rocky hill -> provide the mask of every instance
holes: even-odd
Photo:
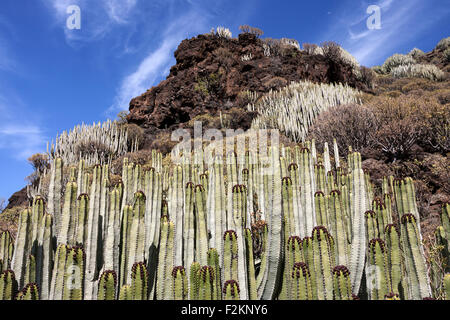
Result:
[[[362,90],[368,90],[367,86],[357,78],[350,64],[328,58],[320,54],[310,54],[299,50],[294,46],[278,42],[276,46],[269,46],[267,42],[250,33],[241,33],[238,38],[227,38],[206,34],[182,41],[175,53],[176,63],[171,69],[167,79],[138,97],[131,100],[129,109],[128,122],[136,124],[146,130],[147,143],[151,144],[160,132],[182,126],[197,116],[204,114],[215,116],[235,108],[243,110],[234,122],[234,126],[244,129],[248,128],[253,117],[251,113],[243,112],[247,102],[241,94],[248,90],[259,94],[281,88],[293,81],[307,80],[320,83],[344,83]]]

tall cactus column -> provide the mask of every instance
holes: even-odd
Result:
[[[368,210],[368,205],[366,193],[364,173],[361,166],[361,155],[357,152],[349,154],[348,159],[349,166],[351,169],[351,194],[350,198],[352,213],[351,211],[352,231],[352,239],[350,255],[350,274],[352,282],[352,290],[354,294],[358,294],[364,267],[366,247],[366,237],[365,218],[364,213]]]
[[[208,242],[207,218],[206,215],[206,204],[205,206],[206,199],[205,188],[201,185],[197,185],[194,190],[195,194],[195,207],[196,215],[195,213],[196,223],[196,260],[202,265],[206,265],[207,260]],[[219,251],[219,248],[214,248],[218,251]]]
[[[172,182],[169,188],[169,215],[174,218],[175,230],[175,254],[174,261],[175,265],[183,265],[183,254],[184,236],[183,232],[184,228],[184,222],[183,215],[184,211],[183,207],[184,201],[183,178],[183,170],[181,166],[176,166],[173,170],[173,179],[170,181]]]
[[[100,215],[100,202],[102,175],[102,168],[99,164],[94,167],[93,179],[90,191],[89,212],[87,221],[86,240],[86,267],[85,286],[84,299],[89,300],[95,299],[97,286],[96,280],[97,280],[99,269],[99,260],[98,262],[99,254],[99,240],[102,237],[98,234],[101,232]]]
[[[281,285],[282,267],[281,261],[283,248],[282,215],[281,188],[281,183],[280,152],[278,147],[273,146],[269,149],[270,167],[267,173],[267,185],[273,186],[268,189],[267,200],[266,202],[267,206],[265,211],[267,214],[266,218],[269,228],[266,250],[267,258],[267,267],[265,268],[264,281],[263,285],[258,290],[258,297],[266,300],[275,298],[278,294]]]
[[[171,281],[168,280],[172,271],[174,258],[174,224],[164,215],[161,222],[161,237],[160,248],[159,252],[157,277],[156,288],[156,298],[159,300],[168,300],[172,299],[171,286]]]
[[[62,195],[63,173],[63,161],[60,157],[52,160],[51,167],[51,172],[49,188],[48,195],[48,212],[54,216],[54,225],[55,223],[54,231],[54,235],[58,236],[61,223],[61,199]]]
[[[409,299],[419,300],[431,296],[430,282],[428,278],[427,267],[424,255],[422,254],[423,250],[422,244],[420,240],[421,239],[417,225],[415,216],[412,214],[404,214],[401,219],[402,249],[405,256],[405,264],[408,282],[409,294]]]
[[[30,209],[25,209],[27,210],[22,211],[19,216],[18,229],[15,248],[14,254],[12,259],[11,268],[14,272],[19,288],[22,288],[24,285],[24,280],[26,264],[26,260],[28,255],[28,249],[30,242],[31,213]]]

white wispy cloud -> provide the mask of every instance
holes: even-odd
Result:
[[[14,124],[0,125],[0,149],[5,149],[8,153],[10,155],[18,160],[22,160],[26,159],[33,154],[38,152],[42,152],[45,141],[44,134],[39,127],[25,123],[23,124]]]
[[[17,62],[11,58],[9,42],[6,39],[6,35],[10,35],[14,33],[14,30],[7,19],[0,14],[0,70],[7,71],[14,71],[17,67]]]
[[[55,25],[64,30],[65,37],[68,44],[74,46],[89,42],[96,41],[115,31],[117,26],[121,26],[130,22],[129,18],[132,14],[139,0],[98,0],[94,1],[82,0],[41,0],[53,13],[55,20]],[[80,7],[81,15],[81,30],[71,30],[66,27],[66,21],[69,16],[66,9],[72,5],[76,5]]]
[[[137,4],[137,0],[104,0],[103,3],[106,9],[109,18],[113,21],[120,24],[125,24],[129,22],[128,19],[130,14]]]
[[[154,84],[156,80],[169,70],[170,66],[173,61],[173,53],[180,42],[190,34],[196,34],[204,31],[208,29],[208,25],[204,16],[199,11],[191,11],[178,19],[170,23],[163,35],[163,39],[158,47],[150,52],[140,63],[135,71],[125,77],[122,81],[112,106],[106,111],[110,114],[123,110],[127,110],[130,100],[134,97],[138,96],[143,93]]]
[[[9,95],[8,97],[0,93],[0,111],[1,115],[0,122],[0,150],[3,154],[20,161],[26,160],[31,155],[35,153],[44,151],[45,144],[47,139],[41,127],[31,120],[33,118],[24,105],[20,98]]]
[[[434,8],[432,1],[426,2],[418,0],[380,0],[378,1],[363,1],[355,3],[354,1],[343,1],[342,4],[344,10],[325,35],[323,35],[324,40],[334,40],[338,42],[353,55],[364,65],[372,65],[389,56],[395,48],[399,47],[404,43],[417,37],[434,23],[447,14],[450,10]],[[381,9],[381,29],[369,30],[366,25],[366,21],[369,16],[366,12],[368,5],[378,5]],[[432,15],[433,19],[429,19],[424,14]],[[349,10],[350,2],[353,9]]]

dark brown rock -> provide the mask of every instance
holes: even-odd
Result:
[[[10,209],[15,207],[22,206],[28,204],[28,200],[26,187],[25,187],[19,191],[15,192],[8,200],[8,204],[5,209]]]
[[[166,129],[173,129],[201,114],[218,115],[219,111],[225,112],[232,107],[245,107],[245,103],[239,98],[239,93],[248,90],[262,93],[281,88],[293,81],[308,80],[321,83],[342,82],[354,87],[365,90],[364,85],[356,79],[349,65],[332,61],[321,55],[309,55],[292,47],[285,47],[281,54],[265,56],[262,41],[251,34],[240,34],[238,39],[224,39],[209,35],[200,35],[194,38],[182,41],[175,53],[176,63],[171,69],[168,77],[157,86],[150,89],[142,95],[131,100],[129,109],[128,122],[137,124],[145,129],[148,140],[154,140],[160,131]],[[244,130],[249,127],[254,115],[242,115],[241,125]],[[242,61],[241,56],[252,54],[251,61]]]

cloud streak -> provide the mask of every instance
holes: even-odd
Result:
[[[208,29],[207,20],[197,11],[191,11],[173,22],[170,23],[163,35],[162,40],[157,48],[151,51],[140,63],[135,71],[124,77],[115,98],[112,106],[108,109],[107,113],[111,114],[123,110],[127,110],[131,99],[142,94],[149,88],[154,85],[156,81],[163,77],[173,62],[173,53],[179,43],[189,35],[203,32]]]
[[[41,128],[30,120],[30,116],[25,109],[21,99],[11,97],[7,98],[3,95],[0,95],[0,111],[2,115],[0,119],[0,150],[4,153],[17,160],[25,160],[31,155],[38,152],[42,152],[46,141],[45,135]],[[17,117],[18,113],[25,116]],[[12,110],[9,106],[14,106],[14,110]]]
[[[116,27],[122,26],[130,22],[129,18],[132,15],[139,0],[98,0],[94,1],[82,0],[42,0],[47,7],[51,10],[55,18],[55,23],[63,28],[66,40],[68,44],[75,47],[93,41],[98,41],[117,29]],[[80,7],[81,15],[81,30],[71,30],[66,27],[66,21],[69,16],[66,9],[71,5],[76,5]]]
[[[348,11],[350,1],[342,1],[342,7],[344,9],[336,22],[332,24],[332,27],[323,38],[327,40],[331,39],[338,42],[353,55],[357,58],[359,62],[365,65],[372,65],[385,58],[404,43],[413,39],[433,23],[448,14],[448,10],[437,9],[432,5],[427,4],[419,0],[383,0],[379,1],[362,1],[355,7],[353,0],[351,3],[355,9]],[[378,5],[381,9],[381,30],[369,30],[366,25],[366,21],[369,16],[366,12],[367,6],[372,5]],[[433,16],[433,19],[428,19],[427,15]]]

